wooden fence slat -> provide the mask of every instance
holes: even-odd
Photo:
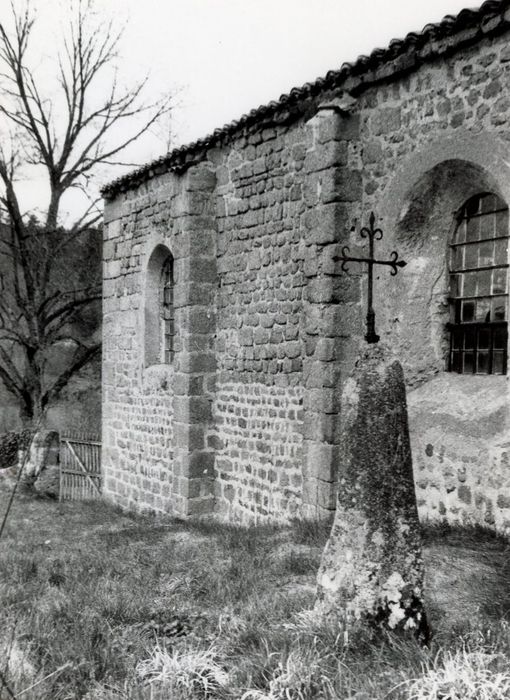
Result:
[[[100,490],[90,476],[86,468],[83,464],[70,442],[66,440],[66,443],[71,453],[74,457],[78,464],[81,468],[84,474],[95,490],[97,490],[100,494]]]
[[[93,440],[88,440],[84,434],[70,435],[61,436],[60,479],[59,499],[81,500],[87,498],[94,498],[101,495],[101,443],[95,435]]]

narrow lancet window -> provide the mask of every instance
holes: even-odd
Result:
[[[173,259],[170,255],[164,263],[161,274],[160,293],[160,350],[161,362],[169,364],[173,361],[174,319],[173,291],[174,287],[173,272]]]

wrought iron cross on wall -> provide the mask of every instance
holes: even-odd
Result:
[[[391,275],[394,276],[398,273],[398,268],[403,268],[407,263],[403,260],[398,260],[398,254],[395,250],[390,253],[391,260],[379,260],[374,257],[374,241],[383,239],[383,231],[379,228],[375,228],[375,215],[372,211],[369,218],[369,228],[363,227],[360,232],[361,238],[368,238],[369,244],[369,256],[366,258],[354,257],[349,255],[349,246],[342,246],[342,254],[333,258],[334,261],[342,261],[342,271],[349,272],[346,263],[353,262],[366,263],[368,267],[368,284],[367,301],[368,307],[366,320],[367,326],[367,332],[364,339],[369,343],[377,343],[380,338],[376,333],[375,328],[375,312],[373,308],[373,269],[374,265],[384,265],[392,268]]]

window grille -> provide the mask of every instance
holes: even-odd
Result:
[[[173,360],[174,342],[174,304],[173,293],[174,289],[173,266],[173,257],[168,257],[164,263],[161,271],[160,294],[160,361],[166,364],[170,364]]]
[[[508,267],[508,249],[509,227],[508,207],[496,194],[484,193],[470,198],[460,210],[450,251],[450,341],[449,370],[453,372],[483,374],[506,374],[507,359]]]

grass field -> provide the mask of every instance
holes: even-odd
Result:
[[[10,686],[0,691],[0,698],[47,699],[154,699],[225,698],[251,700],[306,700],[310,698],[372,700],[385,698],[455,700],[510,698],[510,628],[506,621],[510,605],[510,566],[508,540],[483,531],[428,528],[425,533],[428,610],[435,633],[429,650],[420,648],[412,641],[362,629],[345,631],[332,621],[320,622],[313,617],[315,577],[328,530],[310,522],[286,528],[262,527],[247,529],[208,522],[194,524],[127,516],[101,503],[58,503],[21,497],[17,499],[0,544],[0,666]],[[0,515],[6,506],[6,490],[0,492]]]

